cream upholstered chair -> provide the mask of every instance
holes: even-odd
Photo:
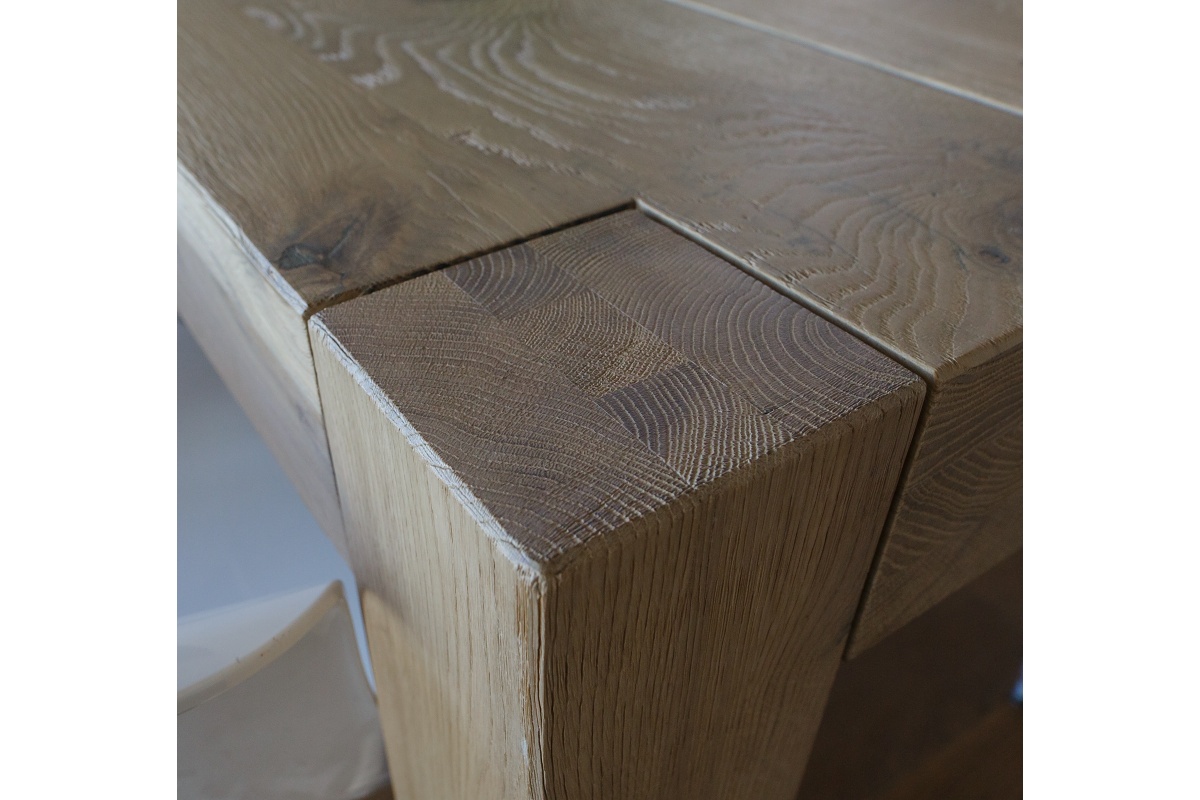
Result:
[[[375,792],[388,781],[376,704],[363,668],[341,582],[337,582],[180,619],[178,631],[178,797],[182,800],[319,800],[354,800]]]

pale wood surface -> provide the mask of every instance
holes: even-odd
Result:
[[[988,486],[1013,487],[1013,453],[975,422],[980,417],[1020,428],[1020,410],[1000,396],[1009,390],[1001,365],[1019,358],[1021,338],[1021,118],[752,28],[658,0],[472,0],[451,3],[363,0],[342,3],[206,0],[180,6],[179,158],[262,253],[274,281],[301,315],[367,291],[633,202],[921,373],[938,401],[957,380],[978,387],[973,403],[931,402],[922,431],[940,432],[941,445],[921,447],[908,472],[924,481],[901,489],[921,497],[899,506],[880,568],[906,565],[916,588],[902,593],[881,576],[862,616],[874,629],[857,640],[865,646],[1008,553],[1021,534],[1012,493],[990,491],[992,509],[966,508],[955,476],[968,475]],[[905,609],[895,616],[872,610],[903,594]],[[925,536],[926,521],[945,522],[953,535]]]
[[[926,400],[925,417],[868,589],[849,647],[852,658],[942,600],[972,577],[983,573],[1022,547],[1022,405],[1023,401],[1022,348],[1018,348],[980,369],[937,387]]]
[[[275,16],[255,5],[218,0],[199,0],[178,5],[178,149],[180,160],[236,222],[269,262],[276,280],[301,314],[380,285],[560,225],[629,200],[626,192],[604,190],[568,175],[525,169],[451,138],[427,133],[420,114],[390,106],[273,28]]]
[[[397,797],[590,797],[791,798],[795,793],[916,421],[925,386],[917,377],[834,326],[638,212],[622,212],[337,305],[312,318],[311,332],[353,562],[360,583]]]
[[[178,179],[178,310],[186,325],[329,537],[342,553],[346,553],[340,512],[307,332],[304,323],[255,263],[258,253],[240,238],[232,224],[183,169]]]
[[[679,4],[723,16],[742,24],[753,25],[833,53],[1019,113],[1022,103],[1022,36],[1023,8],[1021,0],[668,0]]]
[[[659,0],[622,0],[616,3],[480,2],[430,3],[365,0],[301,13],[302,5],[211,1],[181,7],[180,156],[312,307],[336,295],[395,279],[637,199],[936,378],[947,379],[1008,349],[1020,339],[1021,129],[1019,118]]]

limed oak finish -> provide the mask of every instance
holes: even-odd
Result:
[[[236,226],[183,169],[178,180],[179,235],[178,240],[178,310],[202,348],[328,536],[343,554],[346,554],[336,487],[329,457],[314,368],[302,317],[268,281],[269,267],[251,244],[242,239]]]
[[[663,0],[472,0],[450,3],[368,0],[335,3],[197,0],[179,5],[179,153],[184,172],[225,212],[261,257],[262,277],[304,319],[317,309],[632,203],[918,372],[929,384],[929,401],[851,649],[857,653],[1016,550],[1020,542],[1020,394],[1012,382],[1021,362],[1021,124],[1019,116]]]
[[[848,334],[634,210],[518,245],[323,311],[310,324],[352,561],[361,589],[397,797],[409,798],[793,798],[837,666],[925,391],[919,378]]]
[[[983,371],[970,372],[934,388],[927,399],[923,428],[911,456],[902,491],[898,494],[887,536],[872,575],[849,651],[853,657],[960,588],[968,575],[982,574],[1022,547],[1022,350],[1020,346],[988,363]]]
[[[1022,0],[668,0],[810,46],[834,55],[861,63],[1019,114],[1022,103]]]
[[[859,654],[1021,548],[1021,120],[1002,90],[971,82],[1009,77],[980,53],[1020,53],[1012,25],[990,25],[978,42],[970,35],[991,12],[930,13],[942,0],[894,0],[887,31],[857,23],[856,0],[822,0],[828,15],[778,16],[775,0],[609,0],[188,0],[179,4],[180,312],[335,542],[353,557],[388,685],[416,687],[417,706],[389,706],[390,735],[422,792],[443,779],[457,791],[578,792],[598,767],[578,754],[647,749],[662,770],[637,777],[616,768],[595,785],[616,792],[643,780],[669,791],[778,789],[797,776],[837,657]],[[638,676],[678,663],[695,685],[723,690],[707,708],[661,691],[663,683],[628,684],[595,655],[614,645],[613,610],[635,600],[680,614],[679,649],[637,651],[663,662],[630,665]],[[592,717],[527,699],[531,684],[591,692],[595,741],[572,739]],[[401,719],[420,722],[451,761],[435,762],[406,752]],[[730,746],[722,762],[676,727],[692,714]],[[634,711],[662,724],[650,738],[616,743]],[[736,645],[727,664],[695,667],[703,649],[727,634]],[[739,704],[780,715],[773,736],[730,710]],[[910,60],[935,41],[951,74]],[[748,667],[755,656],[761,670],[745,688],[729,677],[729,663]],[[563,619],[597,624],[594,641],[566,631]],[[763,600],[770,619],[724,617]],[[782,572],[772,578],[733,572],[770,561]],[[430,397],[458,398],[466,417],[429,404]],[[399,521],[416,525],[421,537],[393,540]],[[470,710],[483,703],[491,728],[476,727]]]

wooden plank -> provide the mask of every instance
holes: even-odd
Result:
[[[1022,561],[1018,554],[967,586],[860,657],[843,665],[834,683],[797,800],[859,800],[883,797],[905,785],[913,774],[944,767],[944,754],[978,729],[996,711],[1011,705],[1012,689],[1022,670]],[[1020,761],[1002,781],[1007,784],[1020,776]],[[942,794],[930,793],[924,797],[941,798]]]
[[[184,169],[178,177],[178,312],[213,365],[331,540],[345,554],[343,529],[306,326],[256,264],[258,253],[238,236],[235,229]]]
[[[964,575],[981,574],[1022,548],[1022,348],[1018,347],[977,372],[968,373],[935,389],[926,401],[926,421],[920,432],[904,482],[848,648],[848,657],[854,657],[960,588]]]
[[[830,53],[1018,113],[1022,104],[1022,43],[1023,3],[1017,0],[776,0],[667,0],[674,3],[780,35]]]
[[[243,10],[212,0],[192,47],[219,48],[232,74],[197,80],[187,71],[181,101],[203,144],[182,149],[206,153],[215,137],[239,152],[257,150],[278,136],[289,105],[304,106],[309,95],[334,96],[373,117],[358,128],[385,128],[390,153],[359,145],[353,155],[371,175],[402,175],[360,189],[378,202],[412,193],[406,182],[429,183],[405,162],[459,167],[439,176],[454,193],[411,203],[413,214],[428,205],[452,212],[436,222],[422,219],[421,229],[457,239],[477,223],[457,209],[534,206],[544,213],[513,232],[525,237],[631,199],[641,199],[692,235],[705,240],[932,376],[945,381],[1011,348],[1020,339],[1021,127],[1019,118],[656,0],[620,0],[616,3],[461,2],[452,4],[364,0],[298,13],[287,2],[257,2]],[[347,288],[400,277],[447,260],[426,254],[426,239],[415,230],[369,242],[342,281]],[[295,146],[278,146],[303,175],[273,180],[272,196],[305,196],[304,187],[333,180],[319,165],[329,148],[300,159]],[[236,109],[238,123],[216,125],[208,107],[232,105],[217,92],[227,83],[255,92],[244,105],[268,110]],[[275,263],[296,236],[246,230]],[[596,198],[552,222],[547,214],[581,191]],[[497,186],[522,186],[522,198],[480,196]],[[265,62],[258,72],[242,73],[251,49]],[[456,247],[458,257],[497,243],[494,239]],[[310,117],[355,118],[348,112],[304,113],[307,131]],[[288,270],[287,279],[306,294],[305,273]],[[293,84],[266,77],[293,71],[304,77]],[[337,237],[314,250],[331,251],[346,226],[335,226]],[[234,181],[227,169],[212,180]]]
[[[908,474],[928,476],[919,491],[943,508],[898,507],[889,542],[914,544],[927,516],[976,535],[927,539],[927,554],[883,553],[879,564],[910,564],[918,591],[905,615],[978,575],[1018,539],[1009,494],[984,516],[999,521],[993,527],[958,518],[962,491],[935,482],[972,472],[989,485],[1013,485],[1012,457],[995,458],[993,433],[974,425],[974,413],[998,420],[987,399],[1007,391],[999,365],[1019,356],[1022,335],[1021,118],[661,0],[594,2],[356,0],[340,4],[207,0],[180,9],[180,158],[240,225],[305,312],[633,201],[650,213],[919,372],[939,399],[959,379],[979,388],[976,405],[944,401],[931,406],[923,430],[945,432],[942,446],[922,448]],[[871,638],[884,634],[895,621],[881,617]],[[1002,424],[1020,427],[1019,407]],[[973,559],[976,546],[992,555]]]
[[[307,57],[275,29],[276,16],[256,6],[219,0],[182,3],[178,10],[178,158],[237,224],[270,265],[272,279],[301,315],[400,278],[582,218],[627,201],[628,194],[557,171],[550,181],[541,169],[495,169],[491,157],[451,139],[428,135],[417,121],[386,105],[315,58]]]
[[[354,565],[361,589],[396,797],[607,798],[611,797],[792,798],[834,674],[920,407],[924,385],[915,375],[738,270],[636,212],[625,212],[480,258],[325,310],[309,323]]]

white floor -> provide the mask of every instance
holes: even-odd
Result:
[[[267,448],[186,329],[181,323],[178,327],[178,574],[177,613],[180,617],[244,601],[274,595],[338,579],[343,582],[354,616],[356,633],[369,677],[370,671],[355,583],[350,569],[324,534]]]

